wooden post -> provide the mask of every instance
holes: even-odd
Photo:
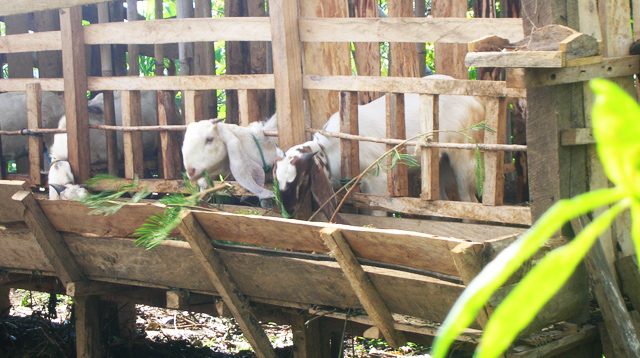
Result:
[[[610,338],[611,338],[616,356],[633,357],[640,357],[640,342],[623,298],[616,281],[615,274],[609,268],[602,248],[597,241],[585,258],[586,265],[595,296],[602,311],[602,315]],[[587,218],[573,219],[571,223],[573,229],[576,233],[580,232],[588,222]]]
[[[181,168],[180,159],[180,142],[176,133],[165,131],[160,132],[160,141],[163,179],[175,179],[180,177]],[[179,124],[179,119],[176,114],[176,109],[172,91],[158,91],[157,95],[158,107],[158,117],[159,125],[164,125]]]
[[[187,213],[182,216],[182,222],[178,228],[191,247],[195,255],[201,263],[210,281],[221,296],[248,340],[259,357],[277,357],[266,334],[259,324],[250,307],[250,303],[237,287],[223,261],[215,250],[206,234],[192,213]]]
[[[330,249],[332,256],[336,259],[362,305],[371,319],[380,330],[389,344],[394,348],[398,348],[406,343],[406,339],[403,334],[394,328],[394,321],[390,311],[366,273],[360,265],[355,255],[341,233],[340,229],[332,228],[325,228],[320,231],[323,240],[326,246]]]
[[[405,113],[404,94],[391,93],[386,95],[386,134],[387,138],[402,139],[406,139],[405,118]],[[392,164],[394,153],[388,154],[387,165],[389,168],[387,174],[387,185],[389,196],[404,197],[409,196],[408,175],[408,168],[405,164],[398,161],[393,168]],[[402,146],[396,150],[402,154],[406,153],[406,147]],[[387,149],[391,149],[395,145],[387,145]]]
[[[83,183],[89,178],[90,161],[88,115],[86,94],[87,90],[87,83],[84,51],[85,51],[83,30],[81,22],[82,18],[81,7],[75,7],[60,10],[61,33],[65,97],[65,107],[68,143],[68,159],[77,183]]]
[[[60,52],[56,51],[41,51],[36,53],[38,65],[38,73],[40,78],[62,78],[62,60]],[[54,10],[50,11],[34,12],[34,18],[36,31],[40,32],[45,31],[54,31],[60,29],[60,20],[57,11]]]
[[[131,76],[138,76],[140,72],[139,65],[139,45],[134,44],[130,44],[127,46],[128,50],[128,61],[129,69],[128,74]],[[138,21],[137,0],[127,0],[127,19],[129,22]]]
[[[179,62],[180,64],[179,75],[189,75],[193,73],[192,69],[193,65],[194,50],[192,43],[178,43],[179,55]],[[193,3],[191,0],[177,0],[176,3],[177,18],[183,19],[186,18],[192,18],[194,14]]]
[[[7,58],[9,78],[33,78],[33,58],[31,53],[16,53],[6,55]],[[27,33],[30,30],[29,25],[29,14],[22,14],[20,15],[14,15],[5,17],[6,31],[6,35],[21,34]]]
[[[380,76],[381,72],[380,47],[380,43],[365,43],[357,42],[355,45],[355,51],[354,58],[358,75],[365,76]],[[355,17],[363,17],[374,18],[378,17],[378,2],[375,0],[354,0],[354,9]],[[359,104],[365,104],[381,96],[375,92],[359,92]]]
[[[340,132],[357,135],[359,134],[358,111],[358,92],[340,92]],[[360,172],[359,149],[359,142],[345,139],[340,139],[341,166],[341,178],[355,178]]]
[[[304,43],[304,74],[309,75],[351,75],[349,43]],[[308,90],[308,97],[312,128],[321,128],[330,116],[338,110],[338,93],[334,91],[328,91]],[[300,17],[348,17],[348,10],[347,1],[335,0],[300,0]]]
[[[439,170],[439,148],[421,148],[421,198],[425,200],[439,200],[440,185],[439,180],[440,175]],[[439,126],[439,95],[420,95],[419,110],[421,120],[420,123],[422,133],[433,133],[430,137],[424,138],[429,142],[439,142],[439,136],[438,132]]]
[[[142,179],[144,172],[144,165],[142,136],[142,132],[125,132],[123,135],[123,146],[125,166],[125,178],[132,179],[136,176]],[[141,100],[139,91],[121,91],[122,122],[123,126],[137,126],[142,125],[141,120]]]
[[[415,44],[411,43],[391,43],[389,47],[390,48],[389,75],[391,76],[412,77],[416,77],[420,76],[420,68],[418,62],[418,52]],[[413,1],[397,0],[388,0],[389,17],[414,17]]]
[[[466,242],[456,245],[451,251],[451,256],[462,281],[467,286],[479,274],[485,263],[482,261],[484,245],[476,242]],[[479,325],[484,328],[488,320],[491,313],[491,308],[487,305],[481,309],[476,319]]]
[[[500,151],[496,152],[484,152],[484,162],[485,176],[483,194],[482,198],[483,204],[494,206],[502,205],[504,200],[504,152]],[[484,143],[491,144],[504,144],[506,137],[507,103],[505,98],[487,98],[485,101],[486,122],[487,126],[493,130],[484,132]]]
[[[0,285],[0,320],[9,316],[11,306],[10,297],[10,287],[2,285]]]
[[[215,75],[214,64],[214,46],[213,42],[200,42],[194,44],[194,75]],[[216,113],[216,100],[217,102],[216,89],[204,92],[203,95],[202,115],[201,113],[202,118],[212,118],[212,113]],[[212,4],[210,0],[195,0],[195,5],[194,16],[200,18],[212,18]]]
[[[464,64],[464,59],[467,52],[467,44],[444,44],[437,42],[435,44],[435,64],[437,73],[444,74],[460,79],[468,79],[468,74],[467,69]],[[467,5],[467,0],[432,0],[432,17],[466,17]]]
[[[253,122],[267,118],[275,112],[275,98],[272,90],[248,90],[247,93],[250,112],[247,113]],[[248,43],[249,57],[248,69],[250,74],[259,74],[272,73],[270,46],[270,42],[257,42],[253,41]],[[265,4],[266,0],[247,0],[246,5],[246,14],[250,17],[264,17],[268,15],[265,9]]]
[[[107,150],[107,167],[108,173],[114,176],[118,174],[118,165],[117,144],[116,133],[113,131],[105,131]],[[105,125],[116,125],[115,116],[114,95],[113,91],[103,91],[103,116]],[[102,76],[109,77],[113,76],[112,50],[111,45],[101,45],[100,48],[102,72]],[[100,23],[106,23],[110,21],[109,11],[109,7],[107,3],[101,3],[97,5],[98,7],[98,17]]]
[[[298,1],[269,0],[269,5],[271,21],[273,64],[278,121],[279,145],[285,151],[294,145],[305,142],[304,111],[302,77],[302,49],[299,36],[298,21]]]
[[[203,110],[203,96],[201,92],[197,91],[189,90],[184,90],[183,93],[183,98],[185,118],[185,123],[187,124],[198,121],[204,119],[202,116]]]
[[[27,119],[28,129],[37,129],[42,127],[42,111],[41,107],[42,101],[42,95],[40,83],[31,83],[26,86]],[[41,170],[43,166],[43,145],[42,138],[35,136],[28,136],[28,143],[29,167],[29,175],[31,183],[37,185],[42,184],[41,175]]]
[[[296,313],[291,315],[291,328],[293,337],[294,351],[294,358],[323,358],[322,353],[321,343],[320,318],[315,317],[309,320],[310,316]]]
[[[97,296],[82,296],[74,298],[76,322],[76,356],[79,358],[90,358],[103,356],[104,351],[101,343],[100,324],[101,320],[99,315],[101,303]]]

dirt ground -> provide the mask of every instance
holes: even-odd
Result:
[[[114,337],[107,337],[107,349],[109,357],[255,357],[248,342],[244,338],[239,328],[232,319],[152,307],[136,304],[137,317],[136,322],[136,337],[127,341]],[[71,298],[59,294],[54,308],[51,304],[48,294],[15,289],[11,294],[12,309],[8,318],[0,320],[0,357],[75,357],[75,338]],[[426,348],[411,344],[398,350],[392,350],[381,340],[368,340],[361,337],[345,337],[343,357],[427,357]],[[268,323],[262,323],[279,357],[293,357],[293,340],[290,326]]]

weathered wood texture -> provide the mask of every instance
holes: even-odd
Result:
[[[374,76],[379,76],[381,73],[381,63],[380,44],[376,42],[363,43],[357,41],[354,45],[355,48],[354,57],[357,75]],[[356,18],[378,18],[378,5],[376,0],[357,0],[353,2],[354,10],[354,14]],[[365,104],[379,97],[379,95],[374,92],[359,92],[359,104]]]
[[[406,339],[403,334],[396,330],[393,326],[394,321],[392,316],[385,303],[381,298],[376,288],[371,282],[344,238],[338,229],[330,228],[321,230],[321,235],[325,244],[331,251],[332,256],[336,259],[363,307],[389,343],[393,347],[399,347],[406,344]]]
[[[421,198],[425,200],[438,200],[440,190],[439,175],[440,177],[439,169],[440,157],[438,148],[421,148]],[[422,139],[428,142],[439,142],[439,133],[438,135],[439,123],[439,95],[421,95],[419,104],[421,117],[420,126],[422,133],[432,133],[431,135]]]
[[[483,193],[482,198],[483,204],[495,206],[504,204],[504,152],[486,152],[484,155],[484,163],[485,175]],[[493,144],[504,144],[507,137],[506,131],[507,123],[507,102],[505,98],[485,98],[486,123],[488,127],[493,129],[493,131],[484,131],[484,143]]]
[[[76,347],[77,357],[85,358],[100,357],[104,351],[102,344],[101,325],[100,312],[103,305],[97,296],[82,296],[80,297],[74,297],[74,302],[76,322]]]
[[[4,0],[0,0],[0,16],[5,16],[15,14],[23,14],[38,11],[51,10],[98,3],[106,1],[107,0],[32,0],[26,1]]]
[[[394,42],[389,44],[389,70],[388,72],[390,76],[411,77],[420,77],[420,69],[419,62],[424,60],[421,55],[419,56],[417,52],[417,48],[415,44],[404,41],[400,43]],[[413,5],[413,1],[391,0],[388,3],[388,15],[390,18],[395,17],[410,17],[414,16]]]
[[[359,134],[358,109],[358,92],[340,92],[340,130],[342,133]],[[359,142],[347,140],[340,140],[341,166],[341,178],[353,178],[360,174],[360,167]]]
[[[125,178],[132,179],[136,176],[143,177],[144,165],[142,135],[140,132],[125,132],[123,135],[123,148],[125,163]],[[141,125],[141,99],[139,91],[123,91],[121,94],[122,122],[124,126],[136,126]]]
[[[217,292],[221,294],[226,305],[231,311],[236,321],[259,357],[276,357],[275,353],[266,334],[255,317],[246,298],[239,289],[217,251],[213,248],[211,240],[204,232],[192,213],[183,214],[179,229],[188,242],[194,253]]]
[[[404,94],[399,94],[391,93],[386,95],[386,138],[405,139],[406,134],[405,115]],[[395,154],[391,153],[386,159],[386,164],[389,169],[387,172],[387,192],[390,196],[401,197],[405,197],[409,195],[408,167],[399,161],[393,166],[393,159]],[[405,147],[398,147],[397,153],[405,155],[407,151]],[[394,146],[388,144],[387,151],[391,150]]]
[[[63,43],[62,53],[64,81],[66,122],[68,137],[68,160],[75,177],[76,182],[82,183],[89,178],[90,158],[87,100],[86,96],[87,90],[86,68],[84,53],[85,49],[82,25],[82,12],[80,7],[60,10],[61,31]]]
[[[42,94],[40,85],[36,83],[27,85],[27,91],[26,95],[27,101],[27,125],[29,129],[36,129],[42,127]],[[43,149],[43,145],[42,138],[34,136],[30,136],[28,139],[29,169],[31,183],[38,185],[42,183],[40,171],[43,166],[43,159],[42,155]]]
[[[467,52],[467,47],[465,43],[451,44],[444,43],[439,39],[435,44],[435,63],[436,71],[440,74],[445,74],[460,79],[467,79],[468,75],[464,60]],[[467,10],[467,0],[435,0],[432,4],[432,14],[434,18],[442,17],[443,18],[465,18]]]

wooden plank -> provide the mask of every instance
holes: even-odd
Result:
[[[637,257],[638,256],[632,255],[618,259],[616,262],[616,267],[621,283],[621,287],[624,293],[630,300],[634,307],[640,307],[640,270],[638,270]]]
[[[203,94],[197,91],[186,90],[183,91],[184,97],[185,121],[186,124],[192,123],[200,120],[205,119],[203,111],[204,111]]]
[[[614,346],[621,350],[628,357],[640,357],[640,341],[634,328],[629,313],[616,281],[615,274],[608,268],[608,262],[603,249],[599,242],[596,242],[585,258],[585,262],[598,304],[602,311],[603,318],[608,331],[609,335],[613,342]],[[590,221],[586,218],[573,219],[571,225],[575,233],[581,232]]]
[[[84,183],[89,177],[90,157],[87,100],[86,96],[87,90],[86,69],[84,53],[85,49],[81,22],[82,18],[82,12],[80,7],[60,10],[61,33],[63,44],[62,52],[64,81],[64,90],[67,95],[64,96],[67,131],[68,135],[68,160],[77,183]]]
[[[421,148],[421,199],[426,200],[438,200],[440,191],[439,168],[440,157],[438,148]],[[439,95],[421,95],[419,101],[419,112],[421,116],[420,127],[422,133],[433,133],[424,139],[428,142],[438,142],[439,118]]]
[[[194,212],[208,236],[221,240],[271,248],[310,252],[327,253],[326,249],[317,233],[324,227],[343,227],[343,233],[358,257],[373,261],[423,269],[455,276],[457,271],[449,256],[450,249],[464,240],[398,230],[388,230],[361,228],[318,223],[311,223],[268,217],[208,212]],[[41,205],[57,230],[88,235],[115,237],[131,236],[135,229],[141,225],[148,216],[156,214],[162,209],[157,206],[145,204],[127,206],[112,216],[92,216],[88,214],[90,210],[81,204],[73,202],[61,203],[53,201],[42,201]],[[253,230],[257,226],[261,230]]]
[[[587,347],[595,342],[599,344],[597,327],[590,325],[584,325],[575,332],[571,333],[564,337],[536,348],[532,348],[522,351],[516,350],[520,347],[515,347],[514,352],[508,353],[506,357],[511,358],[533,358],[559,356],[571,356],[598,355],[602,352],[597,349],[582,352],[575,355],[574,350],[578,347]]]
[[[142,179],[144,172],[144,166],[142,132],[125,132],[123,135],[123,147],[125,166],[125,178],[132,179],[137,176]],[[122,122],[124,126],[135,126],[142,125],[141,114],[141,99],[139,91],[121,91]]]
[[[448,44],[439,40],[435,42],[435,66],[438,73],[449,75],[455,78],[464,79],[468,79],[468,72],[465,66],[464,59],[467,52],[467,43]],[[468,3],[464,0],[458,0],[450,1],[436,0],[432,2],[432,8],[431,15],[435,18],[466,18]]]
[[[419,57],[417,53],[417,49],[415,43],[404,42],[393,42],[389,44],[389,75],[400,77],[420,77]],[[390,18],[395,17],[405,17],[409,18],[414,15],[413,8],[413,3],[409,1],[397,0],[390,0],[388,3],[388,14]]]
[[[26,1],[4,0],[0,0],[0,16],[4,16],[16,14],[23,14],[37,11],[52,10],[77,6],[82,5],[93,4],[103,2],[108,0],[30,0]]]
[[[500,223],[523,225],[532,225],[531,208],[525,207],[509,206],[491,207],[475,203],[443,201],[426,201],[416,198],[391,198],[355,193],[353,196],[353,203],[360,207],[368,207],[372,209],[385,210],[414,215],[432,216],[441,217],[457,218]]]
[[[630,17],[631,13],[629,1],[615,0],[603,2],[598,3],[600,15],[600,20],[602,33],[602,37],[604,44],[604,55],[609,57],[616,56],[623,56],[628,54],[630,45],[633,41],[632,34],[630,27],[631,26]]]
[[[0,223],[4,223],[19,222],[23,221],[23,208],[21,204],[16,202],[11,199],[16,192],[24,190],[28,190],[30,186],[26,182],[20,181],[0,180]]]
[[[359,134],[358,111],[358,92],[340,92],[340,132],[344,133]],[[360,165],[359,142],[347,140],[340,140],[341,166],[341,178],[354,178],[360,174]]]
[[[36,55],[38,66],[38,73],[40,78],[58,78],[62,77],[62,63],[61,52],[53,51],[39,51]],[[54,32],[59,32],[60,26],[60,22],[58,11],[52,9],[51,11],[37,12],[34,15],[35,30],[40,34],[39,38],[41,38],[43,34]],[[61,40],[61,35],[58,34],[48,42],[47,47],[51,44],[56,44],[56,49],[60,51],[62,47]],[[58,47],[56,41],[60,41]]]
[[[595,138],[593,136],[593,132],[591,128],[573,128],[571,129],[566,129],[561,131],[560,135],[561,145],[566,146],[571,146],[590,145],[596,143]]]
[[[500,151],[496,152],[484,152],[484,162],[485,176],[482,200],[483,204],[493,206],[503,205],[504,201],[504,152]],[[486,123],[488,127],[493,129],[493,131],[484,131],[484,143],[491,144],[504,144],[506,137],[507,113],[507,103],[506,98],[487,98],[485,101]]]
[[[329,41],[321,43],[303,43],[303,68],[305,74],[316,75],[351,75],[350,56],[350,48],[348,43],[338,43]],[[339,110],[339,97],[337,92],[311,90],[307,92],[308,109],[311,120],[311,126],[315,128],[321,127],[333,113]],[[338,0],[301,0],[300,5],[300,17],[319,18],[348,17],[348,3]]]
[[[321,338],[320,325],[319,326],[320,320],[315,317],[310,317],[297,312],[292,314],[290,319],[293,338],[294,350],[294,358],[322,358]]]
[[[180,142],[175,133],[171,133],[163,130],[160,134],[160,142],[162,166],[162,177],[165,179],[173,179],[180,178],[181,173],[180,156]],[[176,114],[173,92],[167,91],[159,91],[157,94],[158,108],[158,125],[171,125],[178,124],[180,120]]]
[[[357,41],[354,45],[355,49],[354,56],[354,60],[356,67],[356,71],[358,75],[373,76],[380,76],[381,72],[381,63],[380,44],[376,42],[363,43]],[[356,18],[374,18],[378,17],[378,5],[376,0],[359,0],[354,2],[354,14]],[[381,96],[373,92],[359,92],[359,104],[365,104]]]
[[[403,139],[407,138],[406,137],[404,94],[397,94],[391,93],[386,95],[386,138]],[[408,167],[399,162],[393,167],[393,153],[387,157],[387,190],[390,196],[405,197],[409,195],[408,172]],[[396,150],[401,154],[406,154],[406,147],[401,147]],[[394,145],[387,145],[387,150],[393,149]]]
[[[36,129],[42,127],[42,94],[40,86],[38,83],[27,85],[26,101],[27,103],[27,125],[29,129]],[[31,183],[38,185],[42,184],[41,171],[43,167],[43,145],[42,138],[35,136],[29,136],[28,141],[29,165],[29,172]]]
[[[194,74],[193,69],[194,48],[193,43],[183,41],[178,43],[179,57],[178,61],[180,65],[178,74],[181,76]],[[181,0],[176,0],[176,11],[178,19],[192,18],[194,14],[193,1]]]
[[[368,76],[304,76],[304,89],[330,89],[348,91],[370,91],[404,93],[465,95],[486,96],[522,97],[526,96],[526,90],[507,87],[504,81],[481,81],[446,79],[423,78],[419,79],[412,78]]]
[[[40,78],[38,79],[3,79],[0,83],[0,91],[7,92],[26,91],[27,84],[34,83],[39,83],[43,91],[56,91],[60,92],[64,91],[64,83],[62,78]]]
[[[35,238],[60,279],[65,284],[71,282],[84,280],[83,272],[60,235],[51,224],[42,210],[32,193],[25,191],[21,191],[13,194],[12,199],[22,204],[24,208],[24,220],[32,231]]]
[[[188,90],[209,90],[210,88],[227,89],[274,89],[274,76],[269,74],[260,74],[258,75],[235,75],[213,76],[173,76],[133,77],[129,78],[115,77],[89,77],[89,90],[95,90]]]
[[[471,52],[466,55],[465,61],[465,65],[469,66],[484,67],[496,67],[515,68],[519,67],[536,68],[561,68],[565,66],[565,57],[563,52],[559,51],[517,51],[513,52]]]
[[[6,56],[8,67],[8,72],[9,78],[33,78],[33,58],[31,54],[25,53],[20,53],[18,54],[11,54]],[[29,23],[30,23],[28,15],[14,15],[12,16],[8,16],[4,19],[6,28],[6,35],[24,34],[29,31]],[[25,35],[20,36],[24,39]]]
[[[274,75],[279,137],[279,146],[284,150],[288,150],[291,146],[305,142],[305,134],[302,73],[301,69],[302,63],[302,48],[299,37],[298,18],[298,6],[297,1],[269,0],[271,32],[274,36],[272,40],[273,62],[273,69]]]
[[[567,67],[559,69],[542,69],[534,71],[526,71],[524,79],[526,86],[531,87],[551,86],[577,82],[584,82],[594,78],[611,78],[631,76],[636,73],[640,72],[640,56],[624,56],[618,57],[604,58],[601,63],[572,67]]]
[[[3,36],[0,39],[0,53],[13,53],[28,52],[61,50],[62,46],[61,35],[60,31],[45,31],[47,32],[28,33]]]
[[[215,63],[214,54],[214,42],[200,42],[194,44],[194,52],[193,63],[194,69],[193,73],[197,75],[215,75],[214,65]],[[212,18],[212,2],[208,0],[196,0],[194,4],[194,17],[199,18]],[[203,93],[203,118],[211,118],[211,109],[216,107],[217,98],[215,90]]]
[[[10,287],[2,285],[0,285],[0,319],[4,319],[9,316],[10,310],[12,305],[10,299]]]
[[[376,288],[371,282],[363,269],[358,262],[356,257],[340,231],[340,229],[334,228],[326,228],[321,231],[321,235],[325,244],[331,251],[332,256],[336,259],[363,307],[372,320],[382,333],[391,346],[397,348],[407,343],[403,334],[396,330],[393,326],[394,320],[387,306],[380,296]]]
[[[87,26],[85,30],[86,44],[159,44],[187,42],[205,42],[214,39],[218,41],[272,41],[271,36],[269,19],[264,17],[227,17],[225,18],[190,18],[147,21],[137,21],[121,23],[98,24]]]
[[[496,35],[508,39],[512,42],[519,41],[524,38],[522,19],[511,18],[491,19],[476,18],[472,19],[460,18],[417,18],[411,17],[393,18],[300,18],[300,36],[303,42],[424,42],[460,43],[464,44],[488,35]]]
[[[134,44],[129,44],[127,47],[128,57],[127,55],[128,67],[128,76],[137,76],[140,74],[139,61],[139,47]],[[127,24],[132,23],[138,21],[137,0],[126,0],[127,8]],[[129,38],[134,34],[127,34],[126,37]]]
[[[182,221],[179,227],[180,231],[188,242],[210,281],[222,297],[226,305],[230,310],[243,332],[245,337],[252,346],[258,357],[277,357],[266,334],[253,313],[248,300],[239,289],[222,259],[211,244],[211,240],[202,229],[193,214],[188,213],[182,216]]]
[[[102,283],[93,281],[80,281],[78,282],[70,282],[65,285],[65,291],[67,296],[75,297],[101,295],[116,292],[123,290],[123,286],[106,283]]]

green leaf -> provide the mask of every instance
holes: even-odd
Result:
[[[544,243],[566,223],[573,218],[589,213],[596,208],[604,206],[620,200],[624,197],[624,192],[616,188],[607,188],[584,194],[571,199],[561,200],[554,205],[526,232],[517,240],[503,251],[481,271],[479,275],[472,281],[457,300],[440,328],[438,335],[434,344],[432,355],[434,358],[445,357],[450,346],[461,332],[472,323],[481,308],[487,303],[489,299],[525,261],[532,257]]]
[[[476,163],[475,170],[475,177],[477,194],[480,198],[483,195],[485,178],[485,173],[484,158],[478,146],[474,150],[474,155]]]
[[[629,196],[633,196],[640,200],[640,120],[640,107],[635,100],[619,87],[610,81],[602,79],[595,79],[590,81],[590,85],[595,94],[595,100],[592,111],[593,132],[597,143],[597,151],[608,178],[615,184],[622,187],[627,191]]]
[[[161,213],[150,216],[140,227],[135,230],[134,237],[137,237],[135,244],[148,249],[152,249],[158,246],[165,240],[172,239],[171,234],[181,222],[182,207],[168,207]]]
[[[571,242],[545,255],[515,287],[493,313],[485,328],[483,336],[475,354],[476,358],[490,358],[497,357],[504,353],[522,330],[527,327],[543,307],[564,284],[574,271],[602,232],[606,230],[617,216],[629,206],[629,200],[624,200],[598,217],[578,234]],[[527,309],[523,309],[523,302],[526,302]],[[575,207],[573,211],[581,209]]]

